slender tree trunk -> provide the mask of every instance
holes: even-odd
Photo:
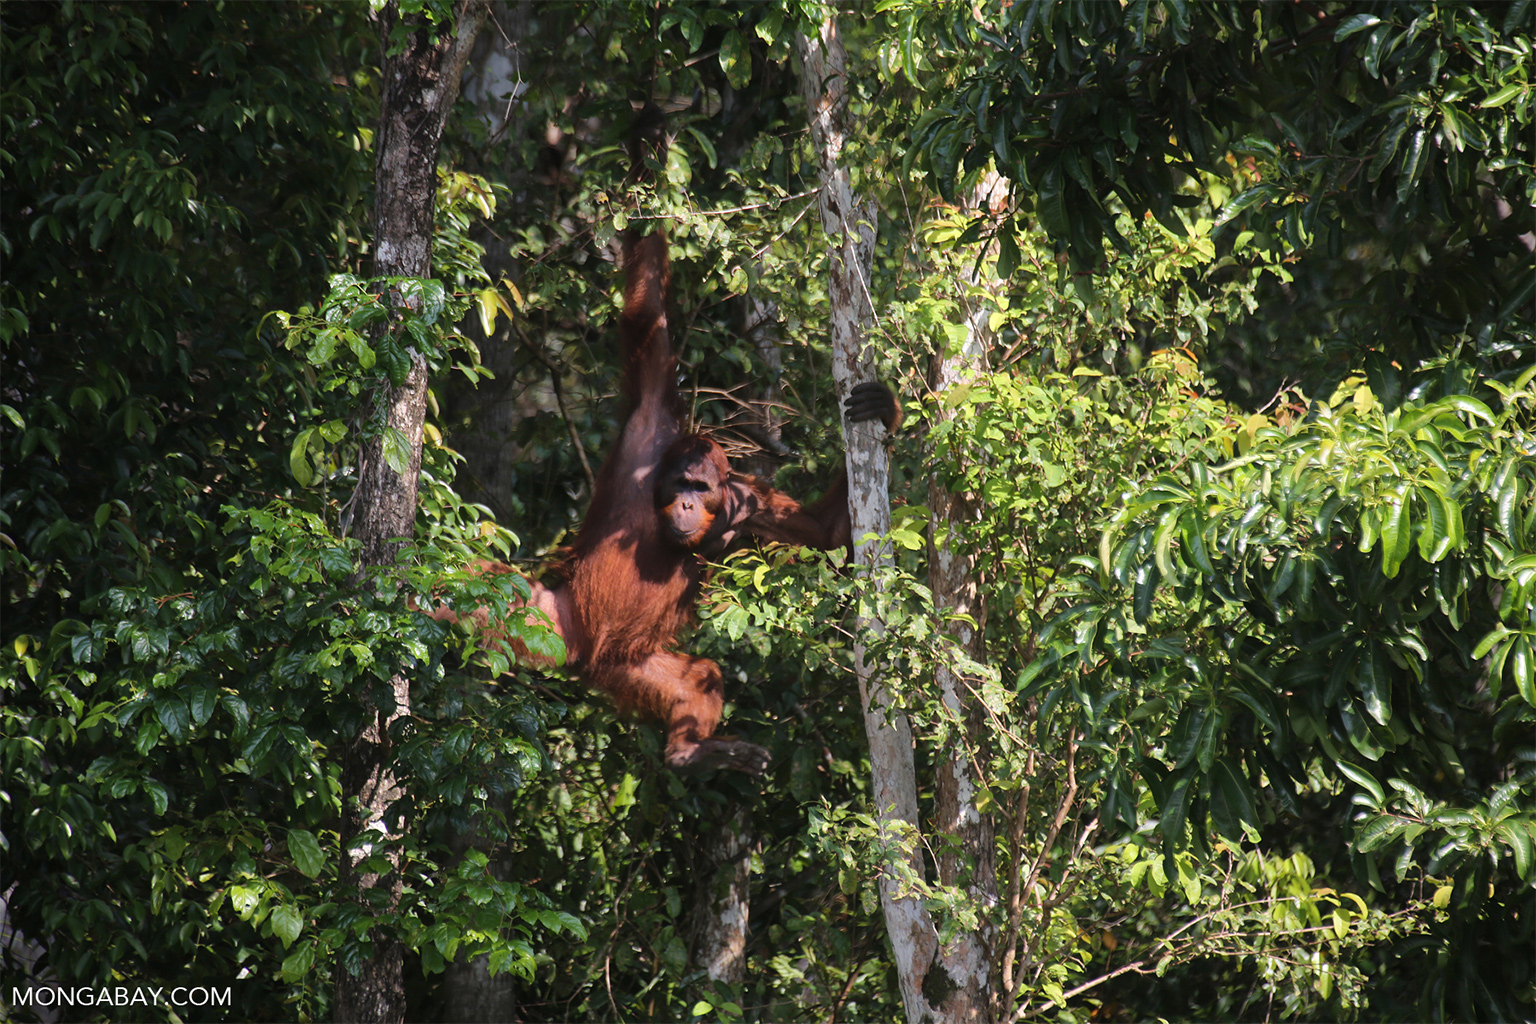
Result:
[[[976,800],[979,784],[975,752],[986,747],[982,734],[987,725],[982,705],[951,666],[940,664],[935,673],[937,689],[951,723],[953,741],[935,753],[934,825],[937,832],[958,841],[958,851],[947,849],[938,859],[939,880],[942,884],[963,886],[982,911],[981,930],[959,934],[941,948],[925,989],[941,1008],[941,1018],[948,1021],[990,1021],[991,930],[985,911],[997,902],[993,819],[979,811]],[[978,663],[984,658],[983,631],[985,612],[971,559],[953,551],[948,541],[962,521],[974,515],[973,495],[951,493],[934,481],[930,486],[929,503],[936,523],[945,525],[949,535],[932,546],[929,564],[929,582],[938,610],[968,615],[977,625],[954,623],[948,629],[965,655]],[[965,348],[937,359],[933,383],[935,393],[941,394],[967,377],[979,354],[968,338]]]
[[[960,934],[942,948],[927,990],[938,996],[944,1020],[985,1022],[993,1019],[992,948],[997,938],[986,911],[998,903],[994,820],[979,810],[976,799],[981,783],[976,757],[986,746],[987,719],[983,704],[951,666],[941,665],[935,671],[936,687],[957,739],[937,754],[934,809],[936,831],[955,840],[938,860],[939,878],[944,885],[962,886],[983,913],[979,931]],[[929,482],[929,506],[941,535],[930,538],[929,581],[937,610],[969,617],[975,625],[957,622],[947,628],[961,651],[975,663],[984,661],[986,610],[973,558],[955,550],[953,539],[976,515],[976,495],[950,492],[936,477]],[[984,304],[970,312],[961,346],[935,354],[928,383],[936,396],[962,384],[984,368],[988,310]],[[983,212],[995,195],[1006,195],[1006,183],[995,174],[988,174],[968,198],[969,212]],[[967,283],[975,287],[984,284],[974,264]],[[942,417],[948,407],[941,399],[935,406]],[[934,979],[942,969],[942,982]]]
[[[444,122],[458,91],[460,76],[482,14],[478,0],[467,0],[455,10],[455,23],[435,39],[425,21],[411,27],[403,52],[389,55],[390,37],[400,13],[392,2],[381,12],[380,26],[386,52],[380,124],[375,140],[377,154],[373,269],[376,276],[430,277],[437,156]],[[409,708],[409,684],[399,675],[374,697],[375,717],[342,753],[343,843],[367,836],[355,851],[344,849],[341,861],[341,886],[356,887],[360,901],[374,913],[387,915],[398,902],[401,881],[397,872],[360,872],[355,869],[376,843],[398,835],[399,822],[390,820],[389,809],[402,792],[394,774],[389,725]],[[365,568],[392,565],[401,541],[411,535],[415,515],[427,387],[425,358],[412,347],[407,379],[378,398],[386,431],[399,431],[409,456],[405,472],[396,472],[383,457],[383,435],[366,443],[361,461],[353,521]],[[339,969],[332,1015],[341,1022],[392,1022],[406,1019],[402,947],[388,926],[372,931],[373,952],[356,975]]]
[[[818,203],[829,246],[830,327],[833,346],[833,373],[841,400],[855,383],[872,378],[873,360],[864,343],[865,327],[872,314],[869,286],[876,212],[872,204],[861,204],[853,194],[847,170],[838,163],[847,133],[846,57],[835,17],[828,17],[816,35],[796,35],[801,65],[801,90],[808,109],[821,186]],[[887,838],[917,834],[918,810],[912,736],[906,715],[892,708],[890,695],[867,659],[864,638],[882,633],[882,621],[861,618],[856,627],[854,655],[871,754],[875,811]],[[867,570],[890,564],[889,551],[859,540],[868,533],[889,531],[888,464],[883,428],[877,423],[850,423],[844,418],[850,508],[857,564]],[[880,881],[882,904],[907,1020],[912,1024],[933,1018],[922,988],[937,947],[937,936],[930,916],[916,897],[899,895],[899,880],[888,872]],[[911,851],[911,870],[921,877],[924,868],[919,851]]]
[[[938,996],[944,1020],[985,1022],[993,1019],[992,950],[996,937],[986,912],[998,902],[994,820],[979,810],[976,799],[980,786],[977,752],[985,749],[986,713],[980,700],[952,668],[941,664],[935,671],[936,686],[957,738],[937,754],[934,809],[936,831],[955,839],[958,850],[950,849],[938,858],[939,880],[946,885],[963,886],[982,912],[981,929],[959,935],[941,948],[927,991]],[[975,663],[984,661],[986,611],[973,558],[955,550],[952,539],[976,516],[975,494],[949,492],[936,477],[929,482],[929,506],[942,534],[930,539],[929,580],[937,610],[969,617],[975,625],[957,622],[948,628],[959,649]],[[981,304],[967,317],[967,330],[960,347],[935,354],[928,385],[939,396],[983,370],[988,310]],[[1006,194],[1006,184],[995,174],[985,176],[969,198],[969,213],[986,210],[993,195]],[[974,265],[968,283],[974,286],[983,284]],[[948,407],[942,400],[934,405],[941,417]],[[942,970],[943,980],[934,978]]]
[[[703,846],[704,862],[693,900],[693,967],[704,972],[710,981],[739,987],[745,978],[745,952],[749,921],[749,886],[752,833],[748,809],[739,803],[732,812],[705,833]]]

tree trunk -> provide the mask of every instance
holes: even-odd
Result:
[[[503,1024],[517,1019],[517,990],[511,973],[491,974],[488,954],[469,959],[457,959],[446,964],[441,986],[444,1000],[442,1020],[458,1024]],[[481,841],[481,831],[477,828],[467,833],[454,832],[448,837],[455,867],[469,851],[477,848],[489,856],[488,871],[501,881],[511,878],[513,874],[505,856],[498,856],[494,845]],[[509,809],[509,802],[503,799],[497,803],[496,812],[504,815]]]
[[[861,205],[853,194],[847,170],[838,165],[846,134],[846,57],[835,17],[827,18],[816,37],[798,33],[797,48],[801,61],[801,90],[808,109],[821,186],[818,203],[829,246],[830,327],[833,346],[833,373],[841,401],[856,382],[873,378],[873,359],[864,346],[865,326],[872,313],[869,289],[876,213],[873,205]],[[890,696],[866,658],[865,636],[879,636],[884,626],[879,620],[861,618],[856,625],[854,655],[871,754],[875,812],[887,839],[915,836],[919,824],[912,737],[906,714],[891,708]],[[888,466],[883,427],[877,423],[850,423],[843,420],[853,537],[856,541],[856,563],[866,571],[890,564],[890,552],[859,538],[889,531]],[[889,871],[880,880],[882,905],[907,1020],[913,1023],[933,1018],[922,989],[938,943],[931,917],[916,897],[899,895],[899,880]],[[924,869],[919,851],[911,850],[911,870],[921,877]]]
[[[437,158],[443,125],[458,92],[459,80],[483,11],[478,0],[467,0],[456,9],[454,27],[435,39],[425,20],[411,27],[403,52],[389,55],[391,33],[400,13],[393,2],[381,12],[380,27],[386,53],[380,123],[375,142],[377,152],[373,271],[376,276],[430,277]],[[374,913],[387,916],[397,904],[401,885],[398,873],[357,872],[356,867],[376,843],[398,835],[399,823],[387,817],[401,790],[394,773],[389,725],[409,708],[409,683],[398,675],[372,701],[378,712],[343,753],[341,779],[343,791],[341,886],[356,888],[359,901]],[[404,440],[409,465],[399,474],[384,459],[384,434],[373,438],[364,445],[353,515],[364,568],[392,565],[401,541],[411,535],[415,517],[428,373],[422,353],[410,348],[411,369],[404,383],[379,396],[386,431],[397,431]],[[388,925],[372,932],[373,953],[356,975],[338,970],[332,1017],[343,1022],[388,1022],[405,1020],[404,950]],[[357,856],[351,855],[351,844],[361,837]]]
[[[937,688],[958,740],[936,754],[935,830],[958,840],[959,853],[949,850],[939,857],[939,878],[943,885],[964,885],[983,908],[996,903],[995,857],[992,820],[978,811],[975,799],[979,782],[972,754],[980,745],[976,740],[985,723],[978,703],[951,667],[940,663],[935,672]],[[929,582],[937,610],[970,616],[977,625],[955,623],[948,628],[959,648],[974,661],[982,660],[985,613],[971,559],[953,551],[949,538],[933,541],[929,554]],[[946,974],[945,1019],[981,1022],[990,1018],[990,945],[984,933],[962,933],[941,949],[939,962]],[[980,367],[980,347],[974,322],[961,349],[936,356],[931,382],[935,395],[955,386]],[[951,539],[966,518],[973,517],[973,495],[951,493],[936,480],[930,483],[929,505],[936,524],[942,524]]]
[[[982,911],[981,931],[962,933],[941,948],[925,990],[936,999],[946,1021],[990,1021],[991,932],[985,910],[997,903],[994,822],[979,811],[976,803],[979,781],[974,752],[985,747],[982,731],[986,728],[985,710],[952,668],[940,663],[935,672],[935,683],[951,724],[953,740],[935,754],[935,830],[958,841],[958,853],[949,847],[937,860],[941,884],[963,886]],[[940,542],[930,549],[929,581],[937,610],[968,615],[977,625],[956,623],[948,627],[958,647],[977,663],[984,658],[983,629],[985,613],[971,559],[952,551],[948,542]],[[930,484],[929,503],[936,523],[946,524],[951,537],[963,519],[974,516],[972,495],[950,493],[936,482]],[[933,383],[936,395],[962,381],[980,357],[969,335],[963,350],[937,358]]]
[[[732,812],[703,835],[704,862],[693,901],[693,967],[704,972],[710,981],[739,987],[745,979],[745,952],[749,921],[750,852],[752,837],[749,813],[745,806],[738,804]]]
[[[960,934],[940,949],[935,972],[943,971],[943,981],[930,979],[929,991],[939,995],[943,1020],[984,1022],[993,1019],[991,972],[994,932],[986,912],[998,903],[994,820],[978,810],[976,799],[980,784],[976,753],[985,748],[986,715],[984,706],[952,668],[941,663],[935,671],[935,684],[958,739],[937,754],[934,811],[936,831],[956,840],[938,860],[939,878],[944,885],[963,886],[982,913],[980,931]],[[947,628],[962,652],[975,663],[984,661],[986,611],[973,558],[956,552],[952,540],[976,514],[975,495],[949,492],[935,477],[929,483],[929,507],[945,535],[930,539],[929,582],[937,611],[968,616],[975,625],[957,622]],[[967,332],[959,348],[935,354],[928,385],[939,396],[983,370],[988,311],[980,304],[967,318]],[[1006,183],[995,174],[986,175],[968,199],[969,213],[986,210],[993,195],[1006,194]],[[974,263],[967,282],[973,286],[983,284]],[[941,399],[935,406],[942,417],[948,407]]]

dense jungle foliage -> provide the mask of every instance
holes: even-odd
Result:
[[[856,610],[879,609],[878,664],[912,723],[925,822],[940,756],[964,748],[979,779],[973,807],[996,827],[983,885],[942,885],[932,865],[963,850],[937,827],[913,837],[930,870],[905,879],[947,935],[978,933],[993,956],[988,1013],[993,1020],[1531,1020],[1536,989],[1536,203],[1531,2],[890,0],[839,7],[857,134],[841,157],[878,213],[870,341],[908,411],[894,444],[892,570],[856,574],[840,553],[752,548],[717,565],[687,647],[726,669],[729,729],[772,751],[769,774],[680,777],[662,768],[657,728],[619,718],[561,671],[514,670],[485,638],[426,619],[408,596],[503,604],[519,584],[462,571],[475,558],[512,559],[535,575],[572,536],[618,419],[616,234],[654,220],[672,241],[674,335],[693,412],[745,467],[799,497],[820,494],[842,459],[828,346],[826,252],[793,39],[835,10],[802,1],[493,3],[442,155],[433,279],[366,279],[382,50],[369,5],[10,2],[0,9],[0,586],[0,1006],[36,977],[68,985],[233,983],[225,1020],[325,1020],[334,982],[386,932],[404,940],[413,1020],[443,1020],[453,966],[480,958],[526,1020],[893,1020],[902,1017],[875,886],[901,859],[879,836],[849,641]],[[416,535],[395,570],[360,577],[349,517],[369,396],[397,378],[406,345],[427,353],[434,377]],[[370,906],[339,885],[339,754],[397,672],[413,683],[397,738],[402,899]],[[696,959],[701,923],[731,856],[748,864],[750,931],[739,981],[711,979]],[[979,657],[956,650],[928,574],[939,551],[965,559],[978,594]],[[664,105],[674,137],[660,182],[633,187],[622,139],[636,100]],[[940,667],[963,678],[977,715],[956,715],[933,684]],[[964,382],[936,388],[935,363],[965,357]],[[938,493],[964,496],[962,518],[934,514]],[[139,1006],[111,1019],[193,1019]]]

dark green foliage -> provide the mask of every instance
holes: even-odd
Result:
[[[1046,669],[1031,689],[1065,686],[1090,709],[1120,690],[1142,705],[1131,736],[1119,737],[1113,719],[1090,725],[1149,783],[1156,801],[1165,869],[1172,876],[1179,851],[1203,851],[1212,841],[1290,835],[1328,821],[1349,840],[1337,859],[1389,902],[1434,894],[1435,922],[1425,935],[1391,949],[1420,979],[1411,993],[1375,992],[1371,1004],[1395,1015],[1469,1019],[1520,1019],[1521,994],[1531,987],[1531,930],[1521,919],[1536,870],[1536,775],[1528,765],[1536,700],[1536,559],[1531,556],[1536,487],[1528,435],[1533,410],[1528,369],[1511,388],[1489,383],[1491,406],[1461,390],[1449,363],[1408,380],[1410,399],[1388,412],[1365,385],[1341,395],[1300,429],[1260,428],[1246,454],[1217,468],[1202,460],[1146,485],[1106,529],[1098,565],[1077,582],[1075,603],[1044,631]],[[1142,817],[1115,787],[1105,810],[1134,829]]]
[[[895,443],[894,570],[868,581],[832,557],[780,548],[737,554],[718,569],[688,647],[722,662],[730,730],[774,751],[768,776],[684,779],[660,770],[656,729],[618,720],[571,683],[507,675],[504,651],[411,612],[401,597],[496,608],[524,593],[523,579],[462,571],[472,559],[549,551],[581,510],[616,421],[614,235],[659,219],[671,237],[679,366],[698,420],[741,442],[762,424],[743,400],[776,395],[787,456],[741,458],[791,493],[814,497],[839,459],[824,332],[827,296],[791,33],[821,14],[800,4],[541,4],[515,7],[523,89],[498,129],[463,110],[456,170],[442,172],[433,280],[362,278],[377,29],[361,6],[18,3],[3,6],[0,175],[4,619],[0,621],[0,889],[61,980],[223,981],[246,969],[230,1020],[324,1017],[331,980],[387,928],[406,942],[413,1015],[433,1015],[446,963],[483,954],[515,976],[520,1019],[893,1019],[900,1013],[878,908],[878,880],[904,863],[873,826],[862,721],[845,632],[856,608],[881,610],[887,633],[872,648],[913,723],[924,821],[934,804],[933,764],[963,743],[981,769],[975,806],[998,824],[998,904],[908,873],[945,935],[990,925],[999,1007],[1051,1019],[1524,1019],[1531,999],[1533,606],[1529,268],[1531,4],[1155,3],[884,4],[845,18],[857,136],[844,154],[860,192],[880,202],[871,338],[914,423]],[[345,525],[368,398],[399,374],[408,344],[434,363],[418,529],[395,574],[359,579]],[[338,753],[400,672],[412,679],[412,711],[395,726],[403,900],[393,911],[338,892]],[[710,984],[689,955],[713,835],[742,812],[754,838],[746,983]],[[931,550],[970,555],[985,599],[979,664],[946,643],[924,577]],[[632,98],[668,100],[676,139],[654,185],[628,188],[622,140]],[[931,356],[966,345],[985,350],[984,372],[938,397],[923,385]],[[777,302],[778,378],[743,325],[746,295]],[[940,663],[963,678],[987,725],[969,732],[932,683]],[[931,522],[929,483],[979,498],[963,523]],[[453,477],[487,422],[495,483]],[[1013,194],[981,218],[969,190],[994,168]],[[913,840],[937,858],[951,840],[928,829]],[[512,627],[530,647],[558,655],[548,635]],[[412,0],[440,28],[450,5]]]
[[[0,344],[4,345],[5,485],[0,501],[5,646],[0,723],[5,815],[0,881],[12,925],[44,945],[50,974],[67,985],[228,983],[243,973],[228,1020],[324,1017],[332,971],[366,953],[366,916],[332,891],[341,849],[336,755],[402,671],[417,682],[414,712],[395,739],[411,795],[394,810],[415,827],[401,851],[412,877],[436,877],[378,922],[402,934],[430,971],[461,948],[523,971],[534,961],[522,926],[465,937],[471,923],[525,921],[531,928],[581,929],[526,887],[477,877],[478,854],[450,855],[448,839],[541,768],[542,709],[521,690],[492,690],[463,676],[448,629],[402,607],[395,580],[357,579],[355,544],[335,529],[355,459],[342,442],[367,436],[358,403],[418,343],[443,367],[458,338],[436,321],[468,307],[437,281],[388,281],[375,292],[400,294],[397,330],[341,372],[311,346],[292,354],[267,312],[312,300],[356,252],[372,161],[365,142],[368,31],[362,6],[17,4],[4,8],[4,172]],[[445,488],[452,462],[439,448],[426,454],[422,500],[436,544],[416,557],[410,587],[421,594],[488,548],[476,514]],[[503,605],[521,582],[460,579],[443,593]],[[23,975],[7,945],[6,996]],[[163,1020],[164,1007],[99,1012]],[[461,232],[446,247],[462,263]]]
[[[347,93],[331,81],[357,59],[358,23],[344,10],[40,4],[19,3],[4,11],[5,188],[1,191],[6,402],[14,411],[6,435],[5,531],[17,545],[5,555],[6,633],[34,631],[108,585],[153,578],[167,591],[219,541],[209,533],[221,503],[245,492],[260,495],[281,486],[284,428],[307,403],[296,369],[255,326],[267,309],[300,301],[340,255],[360,218],[368,171]]]
[[[1263,294],[1264,313],[1212,352],[1227,362],[1226,382],[1261,403],[1281,385],[1297,347],[1315,345],[1331,358],[1322,368],[1340,378],[1369,350],[1419,359],[1461,344],[1502,369],[1532,358],[1530,244],[1536,198],[1532,122],[1536,107],[1529,78],[1532,9],[1527,3],[1167,3],[1142,0],[1127,5],[1033,0],[990,11],[980,22],[959,6],[931,22],[946,44],[981,58],[917,125],[913,153],[941,193],[950,198],[984,166],[994,165],[1012,183],[1019,213],[1030,216],[1067,252],[1080,275],[1099,271],[1109,247],[1130,249],[1114,218],[1120,208],[1183,235],[1201,181],[1217,180],[1226,198],[1215,215],[1219,252],[1243,262],[1246,243],[1295,263],[1295,280]],[[914,12],[905,31],[916,32],[928,16]],[[1007,250],[1010,220],[1000,230]]]

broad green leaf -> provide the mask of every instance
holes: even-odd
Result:
[[[1192,774],[1185,771],[1173,780],[1160,808],[1161,816],[1159,827],[1163,839],[1164,871],[1171,878],[1177,877],[1178,869],[1175,854],[1187,846],[1185,832],[1191,796]]]
[[[1420,528],[1417,547],[1421,558],[1432,563],[1439,560],[1451,547],[1450,522],[1444,502],[1433,488],[1427,486],[1419,491],[1424,501],[1426,516]]]
[[[403,476],[409,471],[412,455],[411,446],[404,433],[394,426],[385,428],[382,444],[383,456],[386,463],[397,475]]]
[[[743,34],[735,29],[727,31],[721,43],[719,55],[720,64],[732,88],[739,90],[746,88],[751,79],[752,64],[750,48]]]
[[[155,703],[156,713],[167,734],[173,739],[178,740],[186,738],[191,724],[191,716],[186,702],[178,695],[167,694],[156,698]]]
[[[285,903],[274,908],[269,918],[273,932],[282,942],[285,948],[290,947],[303,930],[302,916],[296,907]]]
[[[1251,788],[1239,765],[1229,757],[1223,757],[1213,764],[1212,777],[1216,787],[1212,797],[1219,793],[1224,814],[1229,814],[1236,820],[1227,822],[1221,833],[1235,840],[1243,838],[1243,824],[1256,828],[1260,823]],[[1213,813],[1218,803],[1213,800]]]
[[[295,866],[305,875],[311,878],[317,878],[326,865],[326,858],[318,842],[312,833],[306,830],[294,829],[288,833],[288,849],[294,860]]]
[[[211,686],[204,686],[194,691],[190,697],[189,704],[193,722],[199,726],[206,725],[217,705],[217,693]]]
[[[1413,136],[1400,165],[1396,194],[1399,203],[1406,203],[1419,183],[1430,147],[1428,138],[1429,133],[1427,128],[1420,128]]]
[[[475,293],[477,310],[483,332],[488,338],[494,334],[496,315],[499,307],[504,301],[495,287],[487,287],[479,290]]]
[[[314,965],[316,957],[316,945],[312,939],[301,945],[285,958],[280,969],[280,976],[286,983],[297,983],[307,976]]]
[[[1529,635],[1521,635],[1512,642],[1508,663],[1517,689],[1523,699],[1529,704],[1536,706],[1536,658],[1533,658],[1532,643]]]
[[[1485,657],[1495,644],[1514,633],[1510,628],[1501,623],[1481,639],[1471,653],[1471,659],[1480,660]]]
[[[1184,551],[1199,571],[1207,576],[1216,576],[1217,570],[1210,557],[1204,534],[1205,523],[1197,508],[1190,508],[1180,519]]]
[[[1221,210],[1217,216],[1215,224],[1219,225],[1227,223],[1252,207],[1260,208],[1279,195],[1277,187],[1269,183],[1264,183],[1245,190],[1232,198]]]
[[[1518,876],[1523,880],[1530,881],[1534,849],[1532,836],[1526,829],[1523,822],[1502,822],[1495,829],[1495,833],[1510,847]]]
[[[297,435],[290,450],[289,465],[295,479],[302,487],[307,487],[313,482],[315,475],[307,455],[310,440],[316,428],[306,428]]]

